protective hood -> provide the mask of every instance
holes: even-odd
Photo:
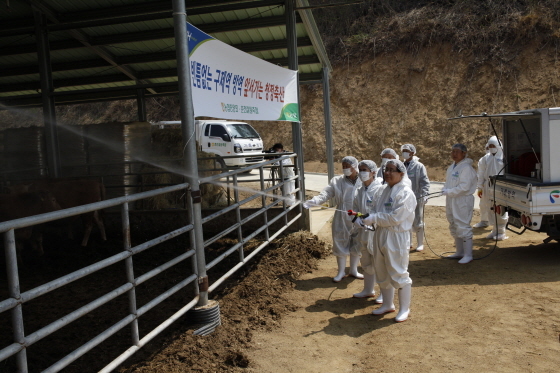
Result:
[[[501,141],[498,140],[496,136],[492,136],[488,141],[487,145],[493,145],[497,148],[497,152],[495,153],[495,157],[502,159],[503,157],[503,150],[502,146]]]
[[[403,172],[403,177],[401,181],[399,183],[395,184],[393,188],[401,184],[411,187],[412,185],[411,181],[406,171],[406,166],[405,168],[404,163],[397,159],[391,159],[386,163],[389,164],[394,164],[399,172]]]

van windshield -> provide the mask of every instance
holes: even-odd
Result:
[[[249,125],[244,123],[238,123],[236,124],[228,124],[228,127],[233,138],[259,138],[259,136],[255,129]]]

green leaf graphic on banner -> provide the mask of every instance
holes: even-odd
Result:
[[[186,27],[187,27],[188,43],[189,58],[195,52],[197,48],[208,41],[215,40],[214,38],[200,30],[194,26],[187,22]]]
[[[295,121],[295,122],[299,121],[299,119],[298,112],[299,112],[297,103],[292,103],[285,105],[282,109],[282,111],[280,117],[276,120]]]

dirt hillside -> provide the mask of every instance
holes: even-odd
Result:
[[[449,154],[450,146],[458,142],[464,143],[470,150],[470,157],[476,161],[483,153],[484,145],[493,132],[488,120],[473,120],[451,121],[446,119],[462,114],[496,113],[536,108],[560,106],[560,66],[557,49],[552,45],[542,45],[537,42],[512,57],[508,65],[487,63],[476,68],[471,67],[478,56],[454,51],[451,45],[439,45],[421,49],[416,53],[397,51],[363,61],[351,61],[334,69],[331,78],[331,106],[335,162],[351,154],[359,159],[371,159],[379,163],[379,153],[388,146],[398,150],[403,143],[411,143],[416,146],[418,155],[428,168],[430,179],[441,179],[444,168],[450,163]],[[323,108],[323,93],[321,85],[302,87],[301,93],[305,160],[309,162],[326,162]],[[291,125],[284,123],[267,123],[255,125],[267,145],[282,141],[287,149],[291,148]],[[311,171],[321,169],[313,165]]]

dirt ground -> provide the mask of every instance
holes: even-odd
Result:
[[[223,325],[208,337],[195,337],[187,332],[178,333],[160,349],[145,350],[137,359],[144,358],[123,368],[121,372],[343,372],[431,372],[435,371],[496,372],[557,372],[560,360],[560,247],[558,243],[542,244],[544,234],[526,233],[520,236],[510,233],[510,238],[494,247],[493,241],[483,239],[489,229],[475,229],[475,258],[481,258],[465,266],[438,256],[453,250],[443,207],[430,207],[426,209],[428,247],[421,253],[411,251],[409,271],[414,282],[410,319],[402,324],[393,322],[395,313],[377,317],[370,314],[376,307],[371,300],[355,299],[350,296],[362,289],[362,281],[348,277],[336,285],[331,279],[335,271],[334,257],[325,254],[330,238],[330,225],[326,224],[316,239],[308,233],[301,232],[283,239],[267,253],[252,272],[220,299]]]

